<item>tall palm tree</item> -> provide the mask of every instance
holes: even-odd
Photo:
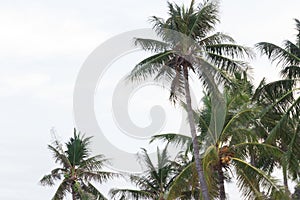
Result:
[[[226,197],[224,181],[229,179],[233,169],[237,177],[237,183],[244,196],[248,199],[264,199],[263,193],[270,195],[277,199],[283,199],[287,198],[276,180],[260,169],[248,162],[247,159],[251,158],[251,154],[255,152],[256,156],[265,155],[272,157],[278,158],[283,155],[282,151],[271,145],[259,142],[253,129],[253,125],[259,115],[260,108],[255,106],[251,100],[253,87],[247,79],[237,74],[236,85],[240,86],[235,89],[229,88],[225,90],[227,102],[226,111],[226,120],[220,135],[214,139],[214,143],[208,147],[203,157],[203,165],[209,177],[208,180],[209,185],[218,185],[218,189],[219,199],[224,200]],[[202,142],[205,141],[205,134],[209,135],[211,131],[209,127],[210,118],[214,117],[211,108],[211,99],[206,95],[203,100],[205,107],[195,114],[202,136],[197,138]],[[154,135],[153,140],[159,139],[165,141],[177,144],[188,145],[187,149],[190,149],[191,139],[186,136],[175,134]],[[175,180],[170,189],[170,199],[177,196],[183,186],[181,181],[176,182],[179,178]],[[191,171],[191,165],[189,165],[177,177],[188,179],[190,174],[185,171]]]
[[[288,188],[288,183],[287,181],[289,173],[294,181],[295,180],[300,177],[299,160],[300,156],[299,152],[300,150],[298,145],[300,141],[299,126],[299,116],[300,100],[299,95],[295,95],[293,91],[298,90],[300,73],[300,21],[295,18],[297,35],[296,36],[296,42],[294,43],[288,40],[283,41],[283,47],[267,42],[261,42],[256,45],[263,55],[267,55],[270,60],[278,65],[282,68],[281,73],[283,80],[281,80],[264,85],[261,89],[257,98],[259,102],[266,105],[269,104],[274,105],[274,109],[271,111],[273,118],[276,116],[275,124],[268,123],[269,130],[265,138],[267,142],[277,144],[286,153],[280,163],[283,170],[284,183],[287,193],[289,193]]]
[[[66,197],[67,193],[71,193],[73,200],[83,199],[88,200],[92,199],[99,200],[107,200],[102,193],[96,189],[96,187],[90,182],[93,181],[102,183],[114,177],[118,177],[118,174],[110,172],[101,171],[104,165],[107,161],[103,155],[90,156],[90,151],[88,147],[89,146],[91,137],[85,137],[79,133],[77,134],[74,128],[74,136],[65,144],[66,150],[63,149],[63,145],[57,140],[55,140],[53,145],[48,145],[49,150],[52,152],[56,163],[57,163],[63,166],[56,168],[52,170],[50,174],[44,176],[39,182],[44,186],[54,186],[56,181],[61,181],[61,182],[54,195],[52,199],[55,200],[61,200]]]
[[[193,111],[191,101],[189,82],[189,72],[195,72],[206,88],[212,90],[218,87],[211,87],[216,81],[224,83],[231,82],[225,73],[232,73],[236,71],[242,71],[245,66],[245,62],[236,61],[236,58],[251,54],[248,48],[233,44],[234,40],[230,37],[221,33],[212,34],[216,24],[219,20],[218,15],[218,1],[206,1],[202,4],[196,5],[194,0],[192,0],[188,8],[178,6],[177,4],[168,3],[169,11],[169,17],[165,20],[158,17],[152,17],[153,27],[156,32],[162,39],[162,41],[139,38],[134,42],[145,50],[153,52],[155,54],[145,59],[135,66],[129,77],[133,81],[139,81],[147,79],[151,77],[158,81],[162,80],[170,83],[170,88],[171,92],[170,99],[175,101],[184,96],[187,107],[188,118],[193,144],[194,154],[198,176],[204,200],[208,200],[209,196],[201,161],[199,155],[199,147],[196,128],[193,118]],[[186,43],[186,40],[182,41],[181,34],[185,36],[196,42],[193,44]],[[173,34],[176,30],[179,34]]]
[[[142,153],[138,155],[140,161],[142,165],[145,169],[142,174],[133,174],[129,176],[131,182],[136,185],[139,189],[112,189],[110,192],[111,197],[114,199],[126,199],[139,200],[143,199],[156,200],[166,200],[167,194],[168,196],[168,191],[172,183],[174,177],[177,171],[172,164],[172,163],[167,152],[167,148],[164,148],[161,152],[157,147],[157,165],[150,158],[146,150],[142,148]]]

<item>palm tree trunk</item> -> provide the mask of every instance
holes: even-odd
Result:
[[[195,123],[194,119],[192,106],[191,103],[191,98],[189,86],[188,75],[188,70],[186,66],[183,67],[184,71],[184,79],[186,103],[189,123],[191,132],[193,147],[195,163],[196,163],[196,168],[200,184],[200,186],[202,193],[203,200],[209,200],[209,196],[208,189],[206,182],[202,165],[202,162],[200,158],[199,149],[199,144],[197,139]]]
[[[76,200],[76,193],[74,189],[74,184],[72,184],[71,188],[72,196],[72,200]]]
[[[290,196],[288,195],[290,195],[289,187],[288,189],[288,184],[287,171],[286,166],[282,166],[283,174],[283,181],[285,189],[286,195]]]
[[[219,184],[220,200],[225,200],[226,198],[226,196],[224,184],[224,175],[222,169],[221,160],[218,167],[218,174]]]

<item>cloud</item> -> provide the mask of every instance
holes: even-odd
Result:
[[[6,73],[0,75],[0,96],[11,96],[18,95],[34,91],[37,88],[47,83],[50,79],[50,78],[47,74],[37,73],[24,73],[14,74]]]
[[[23,57],[28,56],[33,56],[37,57],[45,55],[55,55],[59,54],[68,55],[86,53],[94,48],[98,44],[107,38],[108,34],[93,28],[84,24],[82,20],[75,15],[62,15],[54,12],[42,7],[40,8],[34,8],[31,10],[11,9],[7,10],[4,8],[0,9],[0,23],[1,25],[0,40],[1,47],[0,52],[2,56],[19,56]]]
[[[13,73],[6,73],[0,75],[0,97],[22,97],[29,96],[43,101],[44,102],[50,102],[53,104],[57,104],[57,103],[66,107],[72,107],[72,100],[73,84],[68,82],[60,82],[58,83],[54,82],[50,75],[45,73],[29,72],[15,72]]]

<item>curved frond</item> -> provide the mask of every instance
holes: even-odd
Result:
[[[83,190],[88,192],[88,193],[92,195],[94,200],[107,200],[107,199],[95,186],[90,183],[86,184],[85,183],[82,187]],[[91,199],[86,199],[89,200]]]
[[[135,66],[133,70],[132,70],[130,74],[127,78],[128,79],[132,81],[142,81],[152,77],[156,75],[164,66],[169,60],[169,56],[173,55],[174,54],[170,51],[164,51],[166,52],[159,53],[149,57],[145,59]]]
[[[43,177],[40,181],[40,183],[44,186],[48,185],[46,186],[52,186],[56,183],[53,181],[55,181],[53,176],[51,175],[53,174],[49,174],[44,176]]]
[[[274,44],[265,42],[261,42],[257,44],[256,45],[257,49],[260,50],[261,53],[267,55],[270,60],[271,58],[272,62],[277,62],[277,65],[281,64],[284,66],[299,64],[300,62],[300,58],[284,49]]]
[[[233,44],[228,44],[218,43],[220,44],[215,44],[206,46],[206,50],[209,52],[220,55],[220,56],[224,56],[232,58],[243,58],[246,56],[250,58],[252,58],[254,57],[254,53],[253,52],[250,48],[239,45]]]
[[[151,143],[158,140],[163,142],[167,142],[173,144],[173,145],[182,147],[186,145],[189,146],[191,145],[192,141],[190,136],[188,136],[180,134],[173,133],[169,133],[167,134],[161,134],[152,136],[150,142]]]
[[[48,147],[53,153],[54,159],[55,157],[55,162],[58,163],[62,164],[64,167],[68,168],[72,166],[69,160],[65,154],[63,153],[65,152],[59,152],[59,150],[58,150],[54,147],[50,145],[48,145]]]
[[[281,76],[287,78],[285,79],[290,79],[294,78],[295,79],[299,79],[300,77],[300,66],[292,65],[290,66],[288,66],[281,70],[280,72]]]
[[[218,15],[219,9],[218,11],[219,6],[219,2],[217,1],[206,1],[204,4],[200,4],[197,10],[191,15],[190,16],[190,22],[188,26],[188,30],[187,35],[193,38],[194,39],[202,38],[206,36],[207,34],[208,33],[214,30],[216,23],[220,22],[219,21],[219,17]]]
[[[152,200],[152,194],[149,192],[140,190],[128,189],[111,189],[109,193],[111,198],[113,199],[120,200],[125,200],[129,199],[134,200]]]
[[[234,43],[235,42],[233,38],[230,36],[220,32],[218,32],[214,34],[204,38],[203,39],[199,41],[199,45],[202,46],[207,46],[211,45],[220,44],[226,42]]]
[[[232,159],[235,165],[237,165],[236,169],[238,186],[243,191],[243,195],[244,195],[246,199],[252,199],[256,198],[260,199],[264,199],[264,197],[262,193],[262,191],[259,190],[259,186],[263,188],[263,191],[266,195],[276,194],[277,198],[275,199],[287,199],[289,198],[285,196],[283,187],[279,185],[277,180],[271,177],[266,174],[261,170],[240,159],[233,157]]]
[[[106,159],[104,155],[98,155],[88,158],[87,159],[82,161],[79,166],[80,169],[84,169],[90,171],[92,171],[97,170],[95,171],[102,169],[102,168],[106,162],[107,163],[109,160],[110,159]]]
[[[169,49],[169,45],[166,43],[165,42],[152,39],[136,38],[134,44],[137,46],[139,46],[144,50],[159,53],[157,52],[167,51]]]
[[[68,192],[70,192],[70,190],[68,186],[68,183],[64,180],[59,186],[56,191],[52,199],[53,200],[63,200],[67,193]]]
[[[78,176],[83,178],[85,180],[89,182],[91,181],[95,181],[101,183],[108,181],[110,179],[115,178],[121,176],[117,173],[112,172],[96,171],[82,171],[78,169]]]

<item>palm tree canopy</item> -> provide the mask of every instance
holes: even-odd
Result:
[[[54,186],[57,181],[61,181],[52,199],[55,200],[61,200],[65,198],[68,192],[72,194],[73,200],[80,199],[91,200],[89,199],[106,200],[105,196],[92,184],[92,180],[94,182],[103,183],[110,179],[119,176],[117,173],[111,172],[102,171],[104,164],[107,163],[107,159],[102,155],[90,156],[90,152],[89,147],[91,137],[87,137],[76,132],[76,129],[74,129],[74,136],[65,144],[66,150],[63,149],[63,145],[57,140],[54,141],[53,145],[48,145],[49,150],[52,152],[56,163],[63,166],[56,168],[52,170],[50,174],[44,176],[39,182],[44,186]]]
[[[202,4],[197,4],[193,0],[188,8],[172,3],[168,3],[169,11],[169,17],[165,19],[153,16],[151,20],[154,29],[162,41],[151,39],[137,38],[134,43],[140,46],[144,50],[153,52],[155,54],[139,62],[132,71],[128,78],[134,81],[141,81],[149,78],[170,83],[171,97],[174,101],[179,96],[183,96],[185,92],[184,87],[184,81],[183,68],[186,67],[194,73],[201,79],[204,86],[209,87],[216,81],[229,83],[230,75],[237,71],[241,71],[245,70],[247,63],[237,60],[246,56],[252,57],[254,53],[248,48],[235,44],[233,39],[229,36],[222,33],[213,33],[215,26],[219,21],[218,12],[218,1],[206,1]],[[217,88],[208,88],[212,90]]]

